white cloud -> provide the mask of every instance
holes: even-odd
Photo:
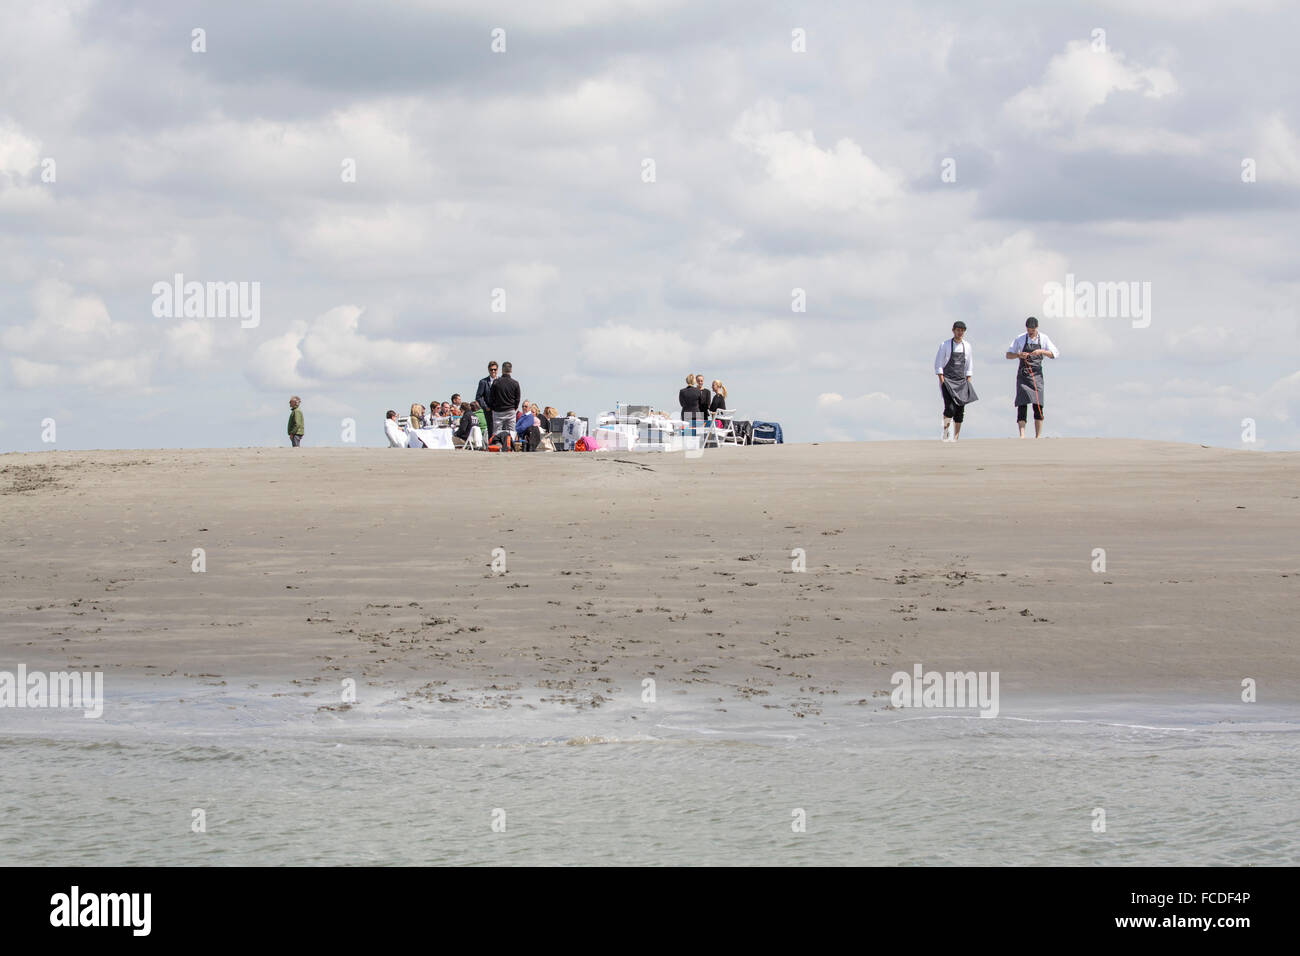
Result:
[[[515,0],[479,0],[475,7],[476,18],[491,19],[507,27],[507,42],[512,28],[551,32],[637,19],[668,16],[686,0],[556,0],[540,5],[520,4]],[[465,11],[464,0],[416,0],[423,6],[461,17]],[[484,31],[484,49],[487,49],[488,33]],[[515,49],[507,44],[507,50]]]
[[[195,368],[206,364],[211,360],[215,338],[212,320],[187,319],[167,328],[163,334],[165,346],[165,355],[168,360],[184,368]]]
[[[1300,138],[1289,128],[1282,115],[1274,114],[1265,121],[1259,134],[1260,152],[1257,174],[1258,182],[1281,182],[1293,185],[1300,184]]]
[[[25,325],[11,326],[0,333],[0,344],[13,351],[28,354],[38,352],[50,357],[69,354],[85,355],[98,353],[126,334],[126,329],[113,324],[106,306],[96,295],[76,295],[70,285],[56,280],[43,280],[36,285],[32,296],[35,318]]]
[[[140,389],[148,383],[152,365],[152,357],[147,354],[129,357],[103,359],[67,364],[34,361],[16,356],[10,358],[15,383],[21,388],[48,388],[72,385],[89,386],[99,389],[130,390]]]
[[[800,340],[793,323],[786,321],[767,321],[752,325],[734,324],[712,330],[703,346],[701,360],[732,367],[773,362],[784,364],[798,360]]]
[[[10,179],[13,175],[26,175],[36,167],[41,158],[39,141],[30,138],[23,133],[15,123],[0,121],[0,175]]]
[[[288,331],[264,342],[254,351],[246,371],[251,380],[265,388],[291,389],[332,384],[387,381],[436,372],[443,355],[441,347],[428,342],[368,338],[359,330],[363,310],[357,306],[345,305],[331,309],[308,322],[298,320],[292,323]]]
[[[623,324],[608,323],[600,327],[583,332],[580,353],[588,371],[596,375],[616,375],[627,372],[652,371],[682,371],[689,362],[691,355],[690,346],[684,337],[677,333],[656,329],[635,327]]]
[[[314,384],[304,377],[298,369],[303,357],[301,345],[309,327],[308,322],[297,320],[290,324],[289,330],[260,344],[250,357],[246,370],[248,378],[259,386],[268,389],[295,389]]]
[[[1086,39],[1069,42],[1063,52],[1054,56],[1048,64],[1040,84],[1023,89],[1004,104],[1003,111],[1016,124],[1028,131],[1054,130],[1081,122],[1093,109],[1101,105],[1115,92],[1139,92],[1149,98],[1161,98],[1177,91],[1178,85],[1172,74],[1163,68],[1128,65],[1123,54],[1107,49],[1103,52],[1094,51]]]
[[[882,440],[896,437],[901,434],[915,434],[930,419],[937,420],[937,410],[929,416],[911,401],[894,397],[884,392],[877,391],[847,399],[837,393],[824,393],[818,397],[817,404],[823,418],[828,418],[835,426],[837,437],[849,440]]]
[[[1169,331],[1166,340],[1170,356],[1183,362],[1204,363],[1218,363],[1239,358],[1257,345],[1251,337],[1222,324],[1204,323],[1190,326],[1177,326]]]
[[[121,323],[114,323],[104,302],[98,296],[76,293],[68,283],[47,279],[37,283],[32,294],[34,318],[26,324],[13,324],[0,331],[0,345],[12,352],[10,362],[15,384],[23,388],[78,384],[102,388],[129,389],[147,387],[156,350],[145,346],[134,331]]]
[[[646,371],[684,373],[703,370],[694,366],[737,368],[785,366],[800,359],[800,338],[792,322],[771,320],[751,324],[733,323],[723,326],[712,326],[706,338],[661,328],[639,327],[620,322],[610,323],[583,333],[581,352],[588,374],[613,375]]]
[[[772,101],[762,101],[742,114],[732,128],[731,138],[763,160],[769,189],[774,197],[811,210],[824,209],[835,211],[871,210],[901,195],[901,179],[879,166],[850,138],[841,138],[830,150],[819,147],[811,130],[794,131],[783,128],[780,108]]]

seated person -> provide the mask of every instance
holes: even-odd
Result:
[[[563,429],[563,443],[565,450],[572,451],[578,439],[585,436],[585,423],[571,410],[566,416]]]
[[[482,447],[482,431],[475,416],[467,413],[461,416],[456,430],[453,436],[453,443],[458,447],[463,446],[467,441],[475,449]]]
[[[541,433],[537,423],[537,419],[533,412],[526,407],[516,422],[515,430],[518,437],[525,445],[527,450],[534,451],[539,447],[541,439]]]
[[[416,403],[411,406],[406,435],[406,448],[426,448],[425,444],[415,432],[424,423],[426,411],[423,405]]]
[[[406,436],[398,422],[397,414],[395,410],[388,410],[386,414],[385,427],[385,432],[389,443],[389,447],[399,447],[404,448],[407,444]]]
[[[532,409],[538,431],[539,439],[537,445],[533,450],[551,451],[555,450],[554,442],[551,435],[552,429],[552,422],[558,414],[554,408],[549,406],[542,410],[534,402]]]
[[[482,432],[482,436],[486,439],[489,431],[488,418],[489,412],[480,406],[479,402],[475,401],[470,403],[469,410],[469,414],[477,423]]]

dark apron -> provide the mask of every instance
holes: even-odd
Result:
[[[1028,359],[1021,359],[1018,367],[1016,396],[1014,404],[1017,407],[1031,405],[1044,406],[1044,381],[1042,371],[1043,358],[1039,355]],[[1032,351],[1031,342],[1027,339],[1023,351]],[[1041,338],[1032,348],[1042,348]]]
[[[978,401],[978,397],[966,376],[966,362],[965,345],[960,353],[955,350],[955,338],[950,357],[944,368],[943,376],[945,388],[955,404],[960,406]]]

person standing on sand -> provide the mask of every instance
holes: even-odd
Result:
[[[963,422],[965,405],[979,400],[971,382],[973,371],[973,353],[970,343],[965,341],[966,324],[959,319],[952,326],[952,338],[941,343],[935,358],[934,369],[939,379],[941,395],[944,404],[942,441],[953,442],[958,440]]]
[[[479,380],[476,392],[475,400],[488,417],[488,426],[492,425],[490,419],[491,414],[490,401],[491,387],[498,374],[498,366],[496,361],[490,361],[488,365],[488,375]],[[488,435],[489,440],[492,435]]]
[[[512,376],[512,363],[508,361],[501,366],[501,376],[492,383],[489,400],[489,405],[492,415],[492,434],[489,439],[504,432],[513,436],[515,432],[516,414],[521,405],[521,389],[518,383]]]
[[[1041,437],[1044,418],[1044,381],[1042,371],[1042,361],[1044,357],[1055,359],[1061,354],[1044,332],[1040,334],[1038,330],[1039,320],[1031,316],[1025,321],[1026,331],[1015,339],[1006,353],[1006,358],[1020,361],[1017,374],[1015,405],[1017,409],[1017,420],[1020,439],[1025,437],[1028,409],[1032,404],[1035,420],[1035,438]]]
[[[301,398],[295,395],[289,400],[290,414],[288,422],[288,434],[293,447],[299,447],[305,431],[303,414],[300,408]]]
[[[709,389],[705,385],[703,374],[695,373],[695,385],[700,394],[699,404],[700,414],[700,418],[707,424],[710,417],[710,404],[712,399],[712,395]]]
[[[681,411],[681,417],[686,426],[686,434],[695,434],[694,424],[699,414],[700,400],[700,393],[695,384],[695,374],[686,374],[686,386],[679,390],[679,404]]]

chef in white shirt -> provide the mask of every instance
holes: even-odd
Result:
[[[396,410],[389,410],[386,415],[385,426],[385,432],[389,443],[389,447],[398,447],[405,448],[407,444],[406,436],[398,422]]]
[[[1040,333],[1038,320],[1031,316],[1025,321],[1026,332],[1016,337],[1006,353],[1006,359],[1018,360],[1015,403],[1020,438],[1024,439],[1029,406],[1033,406],[1035,422],[1035,437],[1041,437],[1044,417],[1044,381],[1042,371],[1043,358],[1057,359],[1060,353],[1045,333]]]
[[[973,371],[973,355],[970,343],[964,340],[967,325],[959,319],[953,325],[951,338],[942,342],[935,357],[934,370],[939,379],[941,395],[944,403],[942,440],[946,442],[958,440],[964,417],[964,406],[979,399],[970,381]]]

